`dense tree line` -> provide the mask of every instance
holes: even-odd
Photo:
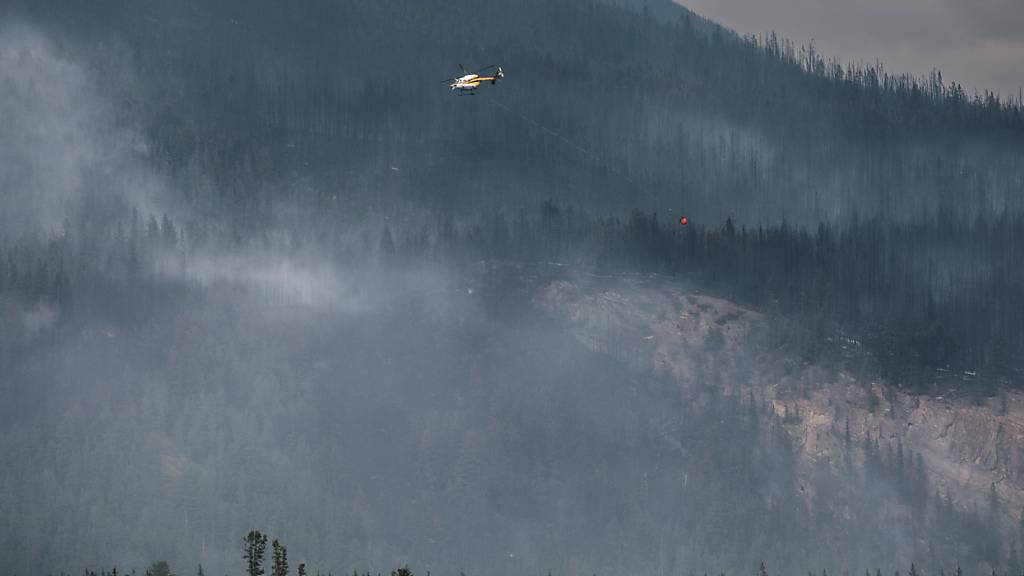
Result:
[[[387,224],[365,227],[358,233],[335,227],[331,237],[320,231],[294,235],[293,244],[328,242],[323,248],[335,262],[469,262],[480,260],[531,262],[559,261],[606,271],[674,274],[773,315],[778,339],[809,360],[836,355],[842,343],[854,346],[848,354],[892,384],[924,392],[942,393],[950,372],[967,377],[966,388],[989,395],[1003,385],[1017,386],[1024,361],[1024,269],[1020,266],[1024,216],[1006,214],[963,221],[950,213],[906,223],[854,218],[840,225],[821,224],[814,231],[785,224],[758,228],[737,227],[728,219],[723,227],[685,226],[653,214],[636,212],[627,220],[591,217],[581,210],[545,202],[538,211],[509,217],[497,212],[457,224],[450,214],[421,215],[398,229]],[[232,238],[232,231],[195,222],[180,228],[168,216],[143,218],[137,214],[106,229],[70,228],[52,239],[27,238],[0,244],[0,290],[74,310],[76,299],[88,299],[85,312],[117,293],[122,316],[181,290],[156,280],[169,273],[186,274],[194,258],[213,247],[266,246],[265,240]]]
[[[235,545],[199,538],[237,530],[239,501],[273,517],[317,559],[359,558],[376,563],[397,553],[474,570],[485,557],[506,558],[506,539],[543,525],[556,532],[531,553],[559,572],[601,565],[626,570],[641,557],[646,571],[724,568],[731,572],[761,561],[791,572],[809,566],[891,566],[911,557],[930,570],[960,561],[974,569],[1015,567],[1018,538],[985,511],[931,493],[919,456],[873,436],[857,447],[847,439],[844,462],[819,462],[811,478],[799,482],[796,451],[782,426],[802,416],[796,411],[780,416],[755,400],[721,396],[719,381],[748,378],[753,368],[718,364],[711,342],[691,383],[626,373],[615,361],[576,348],[536,316],[517,293],[518,268],[475,279],[480,249],[519,258],[569,258],[605,271],[671,270],[671,261],[642,248],[656,220],[638,215],[628,225],[599,220],[591,226],[622,235],[604,255],[579,218],[552,205],[508,229],[529,231],[534,244],[480,227],[463,228],[438,216],[427,237],[383,227],[354,237],[358,247],[332,250],[352,270],[448,265],[479,289],[480,304],[453,304],[404,295],[372,314],[304,313],[282,294],[200,283],[160,268],[191,265],[206,251],[240,240],[212,231],[192,237],[169,218],[137,218],[157,223],[131,243],[134,217],[110,230],[71,231],[36,247],[4,248],[5,259],[15,252],[19,278],[49,278],[59,270],[68,271],[67,300],[59,301],[53,280],[23,284],[8,275],[2,302],[41,295],[36,304],[58,308],[57,321],[26,332],[3,331],[0,361],[6,366],[3,451],[16,462],[0,479],[0,506],[13,510],[25,529],[4,531],[20,568],[106,559],[110,552],[77,548],[76,525],[89,525],[103,541],[121,542],[133,549],[168,549],[175,562],[195,557],[196,549],[236,549]],[[126,533],[110,518],[130,510],[161,530]],[[359,449],[360,443],[372,429],[390,430],[370,453]],[[376,292],[395,291],[409,278],[385,275]],[[71,390],[58,372],[69,361],[77,368]],[[724,238],[742,231],[693,231],[695,238]],[[609,347],[629,346],[628,335],[611,333]],[[17,448],[42,422],[31,451]],[[568,498],[559,517],[546,503]],[[59,490],[60,480],[73,477],[76,490]],[[453,541],[440,552],[427,538]],[[99,247],[97,256],[75,248],[84,244]],[[368,542],[379,542],[377,556],[367,556]],[[260,538],[252,553],[271,548]],[[104,504],[114,490],[117,505]]]
[[[28,20],[81,44],[109,96],[132,104],[119,109],[125,122],[139,122],[152,145],[150,158],[174,181],[175,203],[192,215],[183,228],[156,218],[95,218],[63,240],[7,238],[0,285],[68,304],[70,286],[110,290],[98,269],[125,278],[140,271],[140,250],[187,235],[195,247],[215,221],[243,240],[273,229],[310,226],[328,236],[388,217],[430,220],[362,243],[375,252],[413,251],[473,250],[478,258],[573,258],[601,265],[693,275],[760,309],[778,311],[798,327],[800,352],[814,357],[840,332],[868,348],[879,371],[899,385],[925,389],[936,367],[1013,382],[1023,351],[1019,266],[1023,171],[1021,104],[987,93],[971,96],[937,72],[924,79],[888,73],[879,65],[843,64],[777,37],[742,38],[681,8],[631,11],[601,2],[542,1],[514,7],[502,0],[472,3],[322,2],[287,7],[273,3],[197,2],[147,5],[112,0],[80,6],[34,2],[16,7]],[[435,69],[448,66],[453,52],[504,62],[512,75],[500,94],[501,108],[485,105],[492,96],[454,102],[436,91]],[[494,33],[467,43],[448,34],[450,28],[484,29],[499,21]],[[683,211],[703,227],[682,232],[665,216]],[[80,239],[96,234],[115,237],[108,250]],[[113,61],[132,69],[140,80],[127,87]],[[533,214],[540,201],[555,197],[551,213]],[[187,23],[201,20],[205,26],[179,33]],[[301,207],[289,219],[281,205]]]
[[[381,565],[403,555],[480,572],[501,558],[503,572],[548,565],[555,573],[744,571],[764,561],[784,574],[824,565],[853,571],[915,559],[929,575],[960,562],[971,571],[1019,571],[1020,535],[999,528],[996,499],[980,508],[929,492],[919,457],[875,436],[846,447],[842,462],[817,462],[806,487],[797,480],[795,449],[781,427],[802,417],[795,410],[780,417],[753,398],[722,397],[714,382],[748,378],[742,366],[717,366],[711,342],[691,383],[635,373],[554,329],[522,298],[534,264],[552,262],[600,272],[673,274],[770,314],[776,341],[808,360],[843,359],[892,383],[930,392],[938,368],[972,379],[983,394],[1002,381],[1014,386],[1024,346],[1021,257],[1022,103],[968,94],[936,73],[925,79],[888,74],[878,66],[843,65],[775,38],[743,39],[684,10],[648,12],[573,0],[376,1],[68,2],[14,1],[15,13],[55,38],[53,52],[85,69],[114,110],[114,124],[139,128],[146,165],[166,182],[165,195],[143,212],[132,209],[134,179],[104,178],[122,166],[100,164],[68,179],[76,183],[63,226],[17,233],[7,204],[0,215],[0,511],[0,543],[17,573],[104,562],[109,555],[202,559],[226,570],[238,563],[234,536],[263,518],[326,564]],[[486,96],[451,100],[439,82],[459,62],[505,65],[508,81]],[[611,329],[609,348],[630,345]],[[285,574],[286,550],[272,547]],[[262,536],[251,551],[267,554]],[[509,557],[511,543],[529,552]]]
[[[22,8],[30,18],[82,45],[81,58],[95,57],[97,74],[129,120],[144,126],[155,158],[179,178],[181,202],[225,216],[269,209],[283,201],[343,205],[351,212],[415,204],[443,209],[530,208],[557,190],[559,201],[587,206],[596,213],[684,209],[704,222],[733,216],[746,225],[846,220],[854,213],[902,221],[935,215],[941,205],[967,216],[1022,209],[1024,119],[1020,104],[989,93],[971,95],[936,72],[925,79],[885,72],[880,65],[843,64],[777,38],[744,39],[679,7],[674,18],[659,18],[596,2],[532,0],[528,2],[313,2],[290,7],[271,2],[185,2],[148,5],[114,0],[80,6],[31,1]],[[504,64],[509,80],[479,98],[454,98],[437,82],[461,61]],[[121,79],[125,52],[128,68],[141,79],[129,87]],[[493,31],[467,38],[449,33],[454,29]],[[214,181],[215,187],[194,180],[198,174]]]
[[[960,270],[951,254],[941,254],[954,289],[1006,278],[995,245],[1020,223],[1000,220],[938,230],[936,224],[890,225],[868,220],[810,231],[784,226],[765,229],[683,227],[637,211],[629,220],[589,217],[580,210],[545,202],[536,213],[480,216],[478,223],[457,223],[447,214],[424,216],[398,228],[384,221],[331,235],[315,228],[289,235],[239,237],[232,228],[133,213],[108,228],[71,223],[51,240],[27,237],[3,245],[0,304],[33,318],[51,309],[54,320],[26,331],[3,330],[0,357],[9,374],[2,422],[13,430],[53,410],[63,355],[89,350],[78,362],[82,404],[36,440],[38,450],[61,458],[25,458],[13,433],[4,449],[22,464],[2,479],[2,496],[27,505],[56,489],[52,482],[28,482],[47,467],[46,477],[60,478],[78,469],[78,483],[118,486],[125,504],[140,508],[147,519],[166,518],[178,560],[198,546],[192,525],[216,534],[233,529],[228,501],[253,502],[291,482],[288,470],[324,470],[334,488],[320,493],[324,510],[356,509],[354,524],[293,526],[288,533],[305,542],[318,542],[318,557],[358,554],[363,540],[387,532],[373,514],[402,523],[400,543],[427,557],[435,549],[415,544],[418,529],[442,539],[433,516],[479,518],[450,536],[461,540],[452,557],[480,560],[479,551],[500,556],[502,543],[488,538],[484,493],[510,494],[494,506],[509,518],[547,518],[531,484],[545,477],[544,499],[557,499],[567,478],[584,494],[604,494],[602,486],[647,485],[649,490],[587,513],[585,525],[563,518],[578,552],[537,551],[562,571],[599,561],[582,556],[587,542],[622,542],[621,562],[642,555],[651,570],[750,566],[762,559],[788,570],[818,563],[848,567],[890,565],[910,556],[929,570],[958,561],[976,570],[985,565],[1017,573],[1019,538],[1001,527],[998,499],[981,508],[930,492],[921,457],[870,433],[858,447],[838,428],[832,431],[846,446],[841,462],[819,461],[809,480],[798,482],[796,453],[783,427],[802,418],[796,410],[780,416],[755,400],[720,396],[718,381],[743,381],[747,367],[715,363],[716,347],[708,341],[692,383],[644,375],[640,400],[618,399],[631,377],[609,359],[569,349],[538,320],[517,290],[525,266],[553,262],[597,272],[673,274],[764,308],[781,326],[775,336],[809,358],[828,359],[821,340],[842,335],[862,340],[895,385],[919,368],[915,358],[896,355],[887,369],[882,352],[913,346],[897,332],[877,345],[868,331],[893,330],[884,314],[906,322],[898,308],[872,309],[921,286],[911,264],[923,266],[933,244],[919,234],[942,235],[969,269]],[[211,253],[243,254],[252,247],[301,253],[312,245],[341,271],[380,270],[379,292],[397,291],[409,279],[387,271],[446,266],[479,289],[484,316],[472,307],[449,309],[450,319],[430,316],[438,303],[404,295],[370,315],[307,317],[292,292],[272,286],[220,285],[195,272]],[[177,459],[149,464],[168,477],[156,476],[193,505],[172,510],[145,499],[146,489],[89,462],[152,461],[140,447],[166,445],[170,437],[194,468],[178,473]],[[76,493],[73,515],[58,518],[47,504],[25,514],[30,527],[57,526],[52,544],[16,547],[62,560],[89,553],[68,546],[65,522],[83,521],[106,491]],[[387,445],[386,453],[407,454],[406,462],[392,464],[350,448],[336,460],[345,438],[360,438],[382,417],[406,432]],[[378,498],[406,490],[402,478],[413,478],[426,509]],[[580,406],[597,421],[600,440],[577,443]],[[618,444],[603,427],[621,425],[628,449],[615,472],[607,460]],[[442,413],[459,421],[460,442],[425,427]],[[391,389],[404,390],[397,419],[391,401],[369,410],[359,406]],[[308,515],[321,516],[294,497],[269,505],[277,518],[295,515],[282,506],[291,501]],[[955,292],[930,304],[958,321]],[[392,481],[351,476],[362,466],[396,475]],[[283,327],[267,328],[261,318],[284,306]],[[609,349],[631,346],[628,335],[609,332]],[[265,448],[271,461],[292,463],[269,473],[261,463]],[[224,457],[240,470],[204,469]],[[333,552],[318,529],[347,544]],[[651,423],[636,430],[625,415],[634,413]],[[569,368],[553,381],[543,365]],[[538,373],[519,377],[526,357]],[[844,299],[849,282],[864,299]],[[594,465],[608,484],[591,485]],[[152,418],[140,433],[135,420],[146,413]],[[638,477],[668,465],[674,473]],[[305,400],[277,401],[300,391]],[[233,446],[228,438],[246,438],[245,447]],[[320,423],[309,431],[293,421]],[[300,331],[282,342],[279,331]],[[382,491],[368,503],[370,485]],[[480,500],[463,501],[462,489]]]
[[[499,218],[465,232],[479,259],[491,255],[562,260],[613,270],[671,273],[694,280],[764,311],[775,312],[797,332],[783,330],[803,355],[813,360],[842,336],[856,339],[873,358],[877,368],[894,384],[925,391],[934,379],[934,368],[984,374],[990,391],[1002,384],[1018,382],[1024,363],[1024,277],[1021,272],[1024,219],[1019,213],[965,220],[950,212],[906,223],[855,217],[838,225],[822,224],[812,230],[782,224],[758,228],[737,227],[728,219],[722,227],[683,226],[654,214],[634,213],[628,220],[596,219],[547,203],[531,226],[514,225]]]

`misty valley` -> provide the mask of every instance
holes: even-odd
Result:
[[[745,38],[668,0],[239,1],[15,0],[0,11],[0,572],[13,575],[334,574],[571,574],[1016,576],[1024,571],[1024,110],[1020,99],[969,92],[936,72],[924,79],[832,59],[773,35]],[[463,59],[502,66],[489,84],[466,75],[439,83]]]

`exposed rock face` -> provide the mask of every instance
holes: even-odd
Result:
[[[547,284],[537,297],[537,304],[553,317],[562,320],[585,345],[617,357],[637,367],[670,373],[685,385],[699,378],[710,378],[727,393],[750,395],[764,402],[784,418],[786,428],[803,453],[802,473],[809,474],[813,464],[824,458],[839,463],[849,427],[850,441],[860,443],[867,434],[882,445],[900,445],[921,455],[932,490],[949,496],[958,507],[986,507],[993,484],[1007,524],[1016,523],[1024,503],[1024,396],[1014,391],[986,401],[912,395],[881,383],[861,381],[841,369],[796,362],[772,350],[765,335],[769,320],[759,313],[654,277],[603,278],[589,274]],[[859,343],[845,339],[839,346],[855,349]]]

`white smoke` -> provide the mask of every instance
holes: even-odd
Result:
[[[118,123],[113,106],[101,96],[93,79],[81,62],[58,48],[38,31],[15,23],[0,24],[0,227],[13,235],[33,230],[48,232],[58,230],[64,220],[75,215],[87,199],[106,201],[122,198],[144,210],[153,211],[162,186],[161,181],[145,164],[146,147],[140,133]]]

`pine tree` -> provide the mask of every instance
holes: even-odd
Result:
[[[898,486],[902,491],[906,488],[905,470],[904,453],[902,441],[902,437],[897,437],[896,469],[896,475]]]
[[[298,576],[306,576],[306,564],[303,562],[298,565]]]
[[[253,530],[244,537],[243,557],[247,563],[246,572],[249,576],[260,576],[264,575],[263,564],[267,541],[267,536],[257,530]]]
[[[385,227],[380,240],[380,252],[386,257],[390,257],[395,255],[396,249],[393,237],[389,227]]]
[[[1016,543],[1011,543],[1008,555],[1007,562],[1009,566],[1010,573],[1015,574],[1020,574],[1021,570],[1020,561],[1017,551]]]
[[[272,559],[272,576],[288,576],[287,548],[277,540],[275,539],[272,544],[273,551],[272,554],[273,558]]]
[[[176,228],[169,216],[165,213],[164,213],[161,220],[161,225],[160,227],[163,244],[167,247],[173,247],[176,245],[178,237]]]
[[[1018,526],[1018,539],[1024,542],[1024,508],[1022,508]]]
[[[759,576],[768,576],[768,575],[765,563],[763,561],[760,563],[759,572]]]
[[[156,561],[145,572],[146,576],[175,576],[169,567],[166,561]]]
[[[154,214],[150,214],[146,226],[146,240],[150,248],[155,247],[160,237],[160,226],[158,221]]]
[[[994,482],[990,483],[990,489],[988,498],[989,518],[990,521],[998,521],[999,517],[999,499]]]

